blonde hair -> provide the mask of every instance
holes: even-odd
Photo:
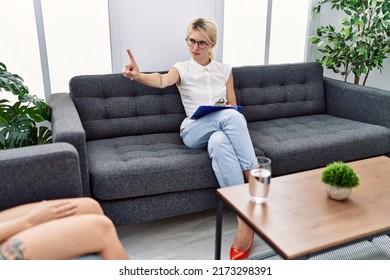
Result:
[[[215,22],[213,20],[205,18],[197,18],[199,19],[194,19],[189,25],[187,29],[187,37],[194,31],[198,31],[202,33],[207,39],[210,44],[216,45],[217,41],[217,26]],[[215,48],[210,48],[209,51],[209,55],[213,60],[215,55],[213,49]]]

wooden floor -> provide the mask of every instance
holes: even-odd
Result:
[[[142,224],[122,226],[117,228],[118,234],[130,258],[140,260],[214,260],[215,238],[215,209],[203,212],[182,216]],[[236,234],[237,224],[235,215],[229,211],[225,211],[223,219],[222,246],[221,259],[229,259],[229,251]],[[253,255],[269,251],[269,247],[261,239],[256,236],[251,251]]]
[[[143,224],[122,226],[117,228],[118,234],[130,258],[137,260],[214,260],[215,224],[215,210],[198,213]],[[374,242],[365,241],[313,257],[312,259],[360,260],[390,260],[390,237],[386,236],[382,236],[374,240]],[[229,259],[229,249],[235,237],[236,231],[236,218],[232,212],[225,212],[223,219],[222,249],[221,256],[222,259]],[[256,235],[250,257],[261,254],[270,252],[272,250]],[[281,259],[277,257],[270,259]]]

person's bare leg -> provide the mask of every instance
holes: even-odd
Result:
[[[60,199],[66,201],[70,201],[77,204],[77,210],[75,215],[84,214],[95,214],[102,215],[103,211],[100,206],[98,202],[88,197],[82,197],[78,198],[72,198]],[[30,203],[14,207],[0,212],[0,223],[11,219],[20,217],[26,214],[40,202]],[[56,200],[50,200],[53,201],[58,201]]]
[[[237,221],[238,227],[236,237],[232,246],[236,249],[243,252],[247,250],[251,244],[252,240],[253,231],[238,215],[237,217]]]
[[[237,221],[238,227],[236,237],[232,246],[236,249],[240,251],[246,251],[249,247],[251,245],[252,239],[253,231],[238,215],[237,217]],[[250,170],[245,170],[243,171],[245,182],[249,181]]]
[[[244,180],[247,184],[249,182],[250,172],[249,168],[248,170],[244,170],[243,173],[244,176]]]
[[[17,251],[16,255],[28,259],[51,259],[55,260],[62,259],[70,259],[79,257],[83,255],[96,253],[104,259],[129,259],[117,235],[116,229],[110,219],[103,215],[89,214],[80,215],[72,216],[44,223],[19,233],[10,238],[1,244],[0,248],[3,255],[7,254],[7,250],[13,249]]]

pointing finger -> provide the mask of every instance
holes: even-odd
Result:
[[[127,49],[127,52],[130,59],[131,63],[135,64],[135,60],[133,55],[131,51],[129,50],[131,49]]]

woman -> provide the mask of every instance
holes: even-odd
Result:
[[[191,148],[207,148],[212,162],[212,166],[220,186],[225,187],[244,183],[244,176],[247,181],[249,177],[249,170],[257,166],[256,158],[247,128],[246,121],[242,114],[234,110],[223,110],[212,113],[196,120],[189,119],[200,105],[213,105],[221,98],[226,99],[228,104],[237,105],[234,89],[231,66],[214,60],[213,50],[217,42],[217,28],[215,23],[208,19],[200,18],[192,21],[188,27],[186,40],[191,57],[188,61],[176,63],[166,74],[153,73],[147,74],[141,73],[133,55],[130,50],[127,50],[130,59],[130,63],[124,66],[123,75],[130,79],[152,87],[163,88],[176,84],[179,90],[185,111],[187,116],[182,123],[180,129],[180,134],[185,145]],[[230,250],[230,259],[242,259],[248,257],[253,240],[253,232],[238,216],[238,229],[236,238]]]
[[[118,238],[115,228],[110,220],[104,214],[99,204],[94,200],[90,198],[75,198],[73,199],[64,199],[38,202],[19,206],[2,211],[0,211],[0,259],[42,259],[47,260],[51,259],[55,260],[76,258],[88,254],[97,254],[104,259],[129,259]]]

